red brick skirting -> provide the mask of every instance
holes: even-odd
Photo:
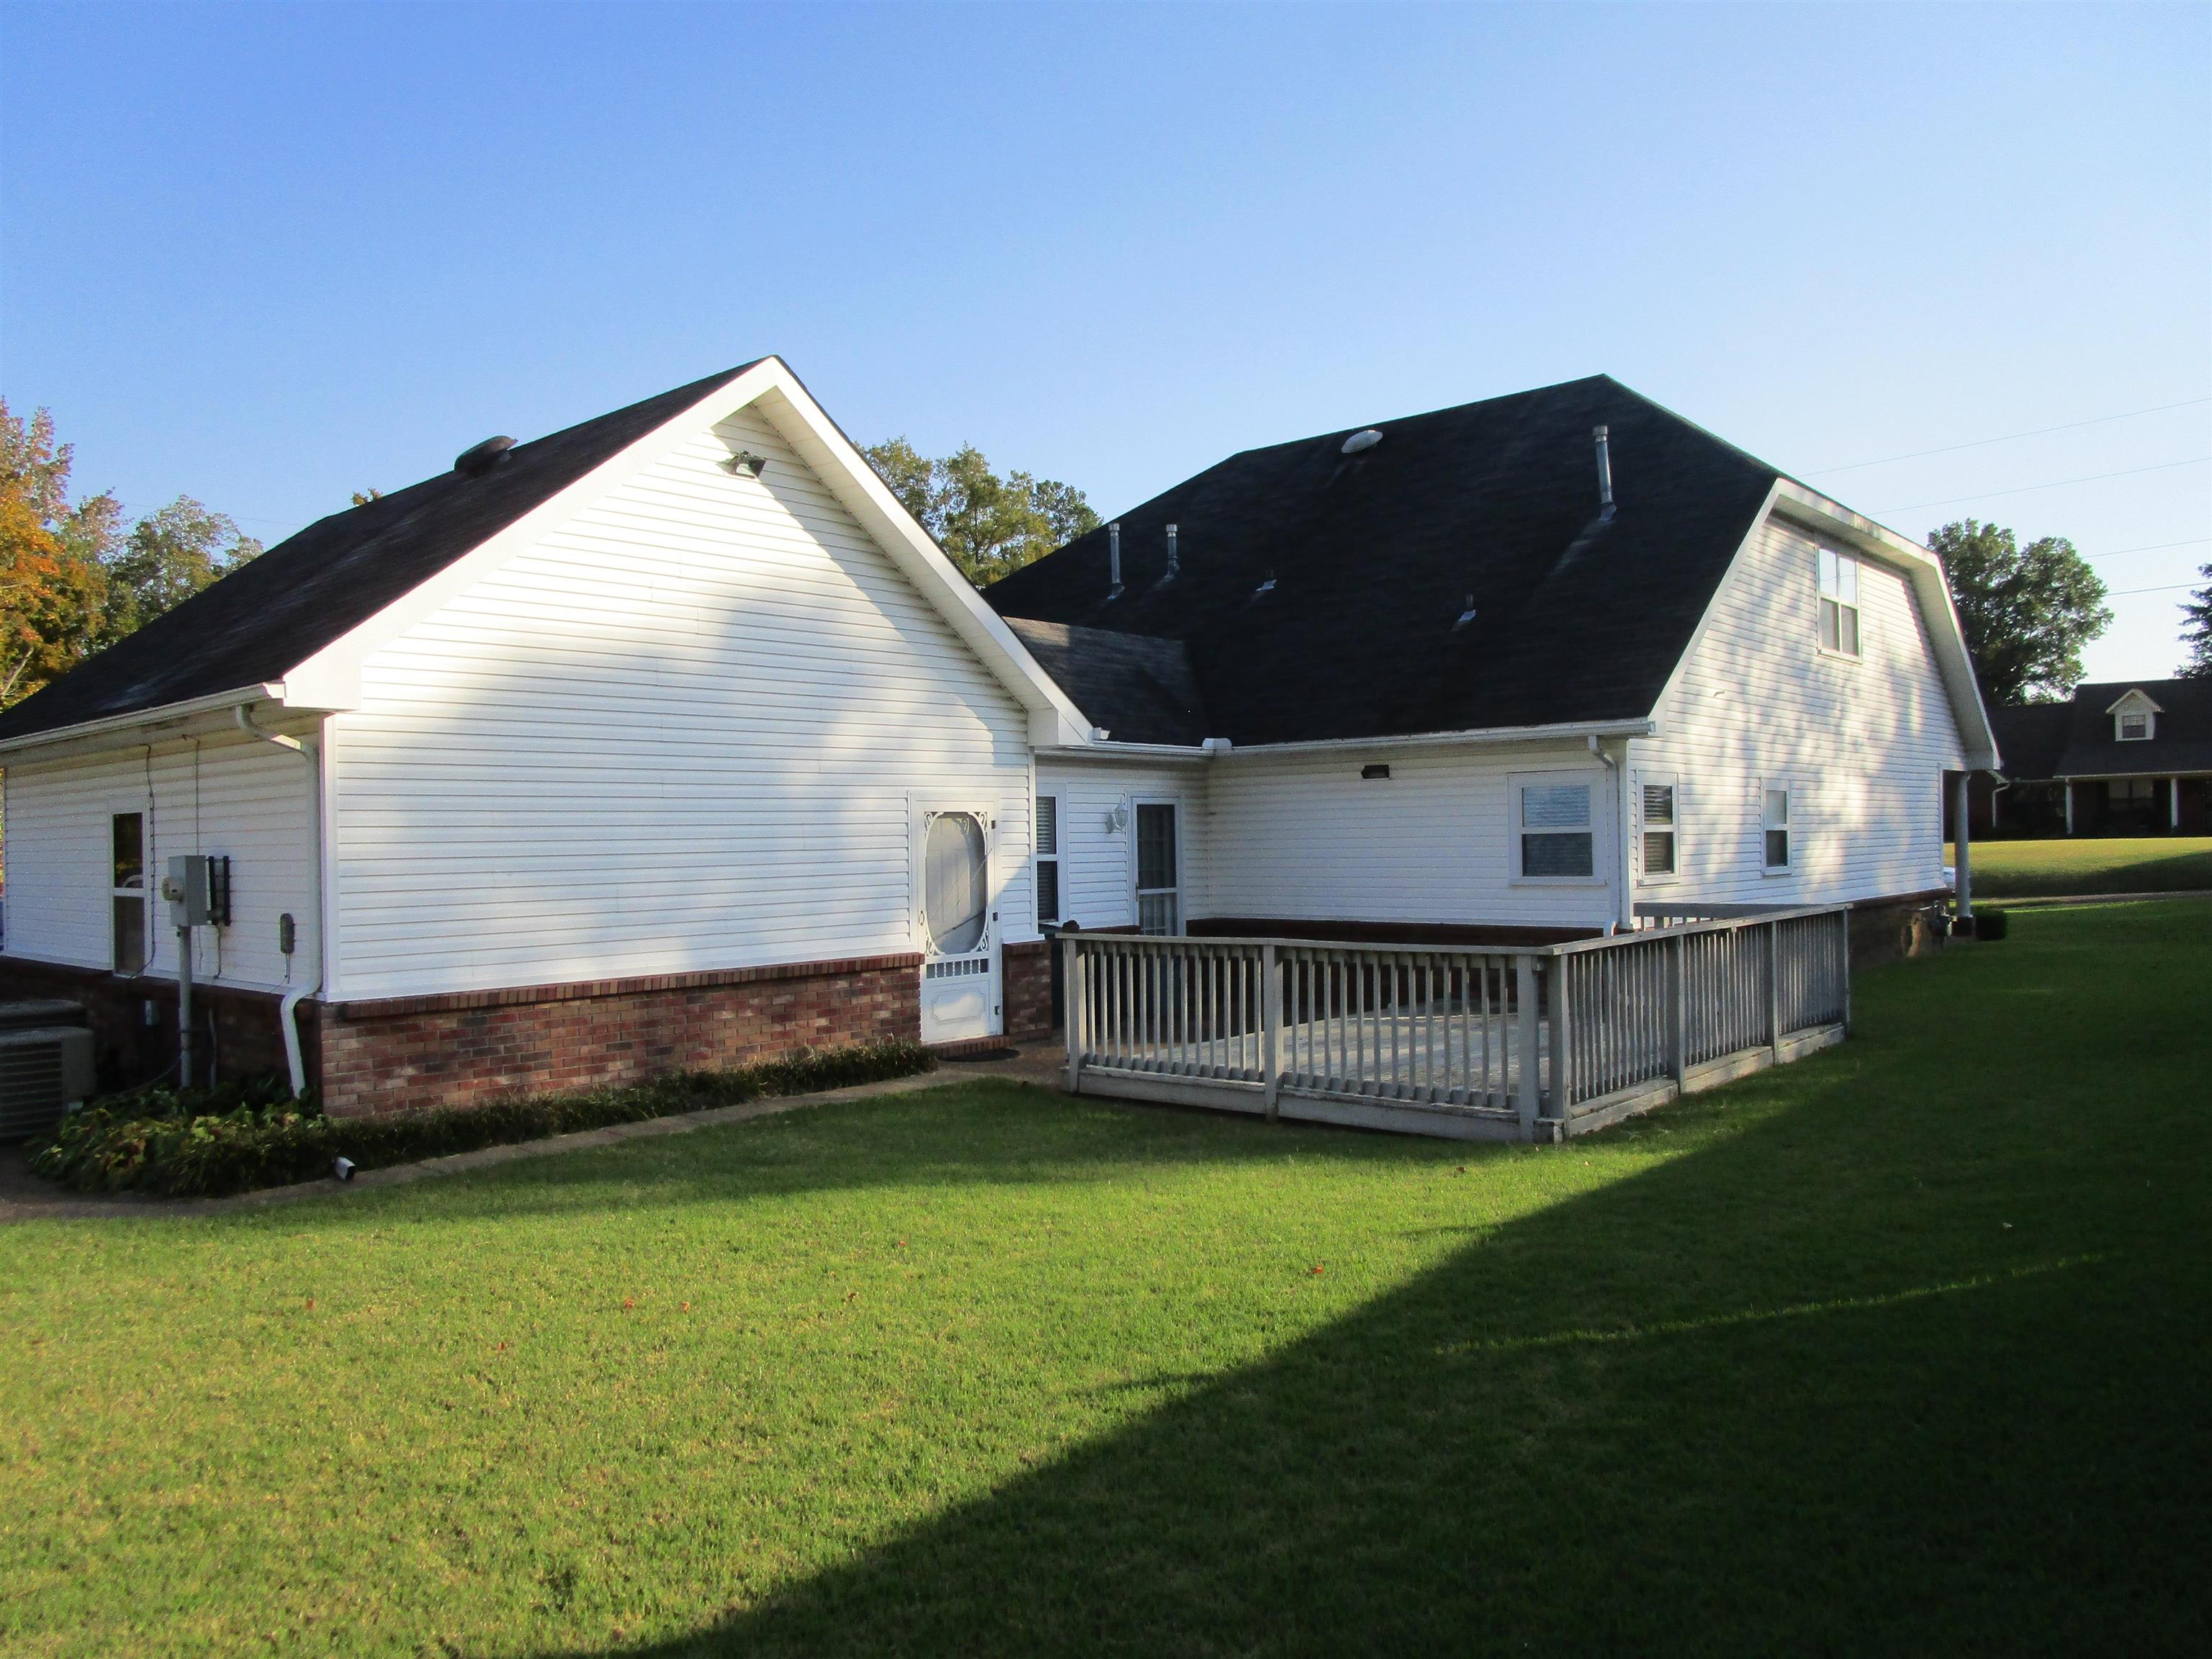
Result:
[[[103,1093],[131,1087],[166,1073],[177,1058],[177,991],[173,980],[132,979],[106,970],[0,957],[0,999],[59,997],[82,1003],[94,1036],[98,1087]],[[204,1082],[209,1065],[225,1079],[287,1072],[276,994],[202,981],[193,987],[198,1061],[195,1072]],[[307,1053],[312,1065],[312,1005],[304,1009],[310,1029]]]
[[[674,1069],[725,1068],[780,1057],[800,1048],[919,1037],[919,956],[902,955],[347,1003],[330,1009],[321,1029],[325,1103],[336,1114],[477,1103],[516,1093],[562,1091],[635,1082]]]
[[[1007,1039],[1018,1040],[1048,1036],[1053,1028],[1051,1007],[1051,962],[1049,941],[1041,939],[1005,945],[1002,957],[1004,1029]]]

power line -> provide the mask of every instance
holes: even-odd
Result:
[[[2210,403],[2212,398],[2199,398],[2172,404],[1958,444],[1816,471],[1806,476],[1821,476],[1931,456],[2104,423]]]
[[[2149,550],[2161,550],[2178,547],[2198,545],[2212,541],[2212,538],[2196,538],[2163,544],[2149,544],[2082,556],[2087,559],[2094,561]]]
[[[2154,465],[2002,489],[1877,509],[1877,516],[1960,503],[1979,501],[2118,477],[2134,476],[2212,461],[2212,455]]]
[[[2117,590],[2110,592],[2107,597],[2118,597],[2138,594],[2183,590],[2195,588],[2198,584],[2188,582],[2128,590]]]

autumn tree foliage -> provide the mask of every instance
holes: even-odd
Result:
[[[21,419],[0,398],[0,708],[12,705],[262,551],[230,519],[185,495],[138,520],[125,532],[122,504],[108,491],[70,502],[71,446],[57,443],[52,416],[45,409]]]
[[[1100,521],[1079,489],[1018,471],[1000,477],[980,451],[967,445],[946,459],[925,458],[902,435],[862,451],[885,483],[975,586],[984,587],[1096,527]]]

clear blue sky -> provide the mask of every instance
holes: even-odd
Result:
[[[80,482],[143,507],[188,491],[272,541],[368,486],[398,487],[493,431],[529,437],[749,357],[781,352],[862,441],[899,433],[1073,482],[1111,514],[1238,448],[1604,371],[1914,536],[1966,513],[2074,538],[2118,590],[2186,581],[2212,549],[2212,11],[2194,4],[2126,8],[1054,8],[274,6],[9,6],[0,12],[0,389],[18,410],[47,404],[77,450]],[[2177,592],[2122,596],[2092,676],[2148,678],[2173,665]],[[2193,400],[2183,407],[1880,467],[1828,468]]]

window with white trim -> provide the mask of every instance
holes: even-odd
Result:
[[[118,974],[137,975],[146,966],[146,889],[143,814],[132,811],[111,816],[111,890],[112,966]]]
[[[1639,774],[1638,795],[1639,846],[1643,877],[1646,882],[1666,882],[1679,875],[1680,850],[1676,778],[1672,773],[1646,771]]]
[[[1761,818],[1764,868],[1770,872],[1784,872],[1792,867],[1793,859],[1790,787],[1785,783],[1769,781],[1763,787]]]
[[[1055,796],[1042,794],[1036,797],[1035,850],[1036,919],[1040,925],[1055,924],[1062,920],[1060,866],[1057,847],[1058,799]]]
[[[2117,741],[2148,741],[2152,735],[2151,717],[2148,710],[2139,709],[2122,711],[2117,717]]]
[[[1861,655],[1861,615],[1859,599],[1859,562],[1854,556],[1822,547],[1818,553],[1819,577],[1819,642],[1823,650],[1852,657]]]
[[[1526,880],[1587,880],[1595,875],[1595,820],[1596,788],[1594,778],[1557,775],[1519,777],[1511,780],[1519,878]]]

